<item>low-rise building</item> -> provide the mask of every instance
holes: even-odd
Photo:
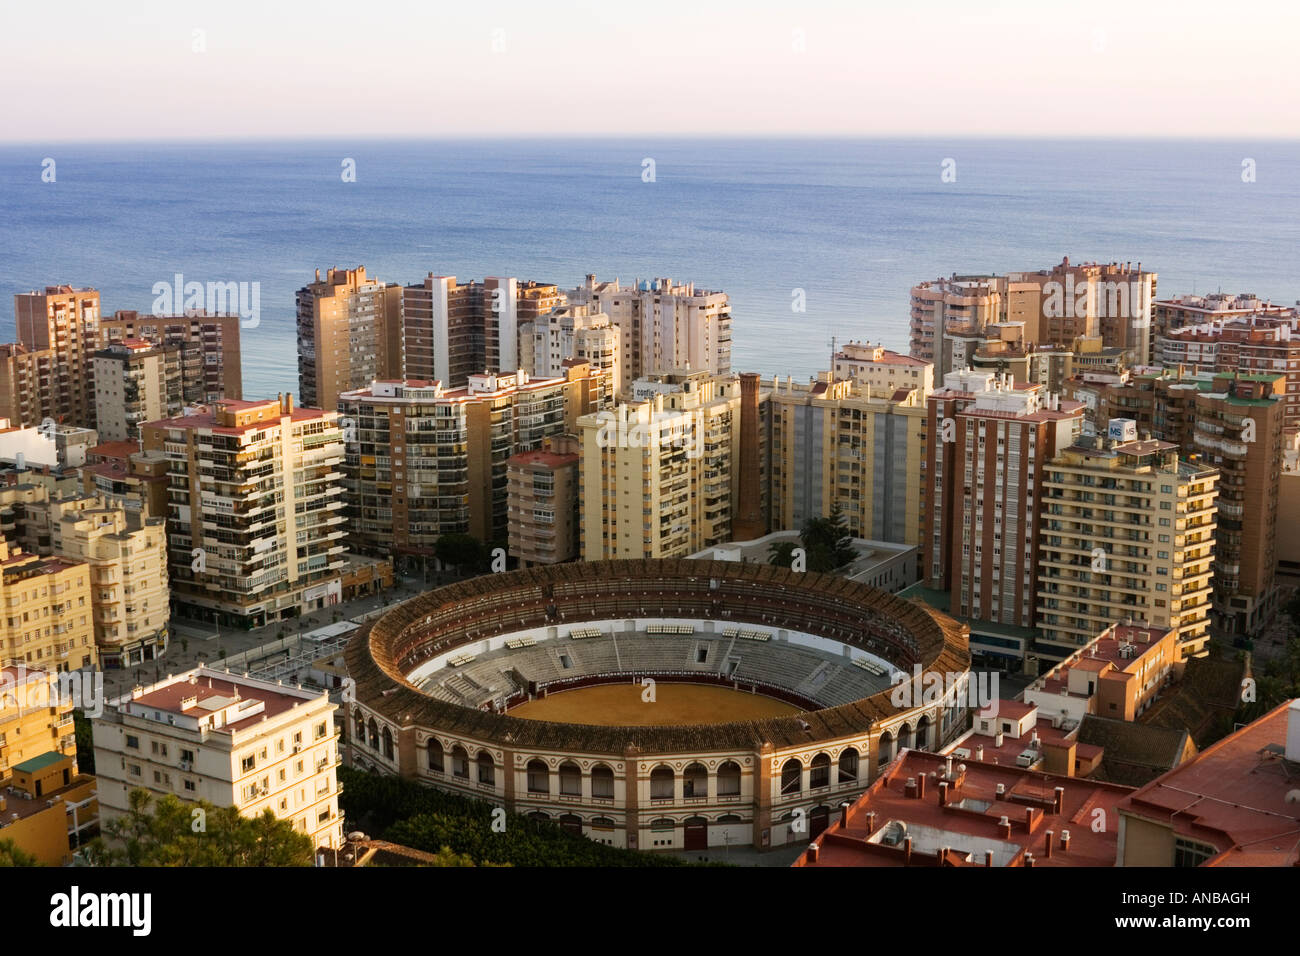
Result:
[[[1300,700],[1291,700],[1205,749],[1200,754],[1120,801],[1118,807],[1118,866],[1294,866],[1300,863],[1300,844],[1297,840],[1295,767],[1300,764]]]
[[[98,824],[97,782],[93,776],[78,773],[73,757],[52,750],[14,765],[6,788],[0,795],[0,841],[12,841],[18,849],[35,857],[42,866],[58,866],[72,864],[72,850],[94,834]]]
[[[102,818],[106,824],[127,812],[131,790],[138,789],[191,801],[205,800],[217,806],[234,806],[243,816],[254,817],[269,809],[278,819],[291,821],[298,831],[310,836],[316,848],[339,848],[343,842],[343,821],[338,808],[338,735],[328,694],[198,667],[113,700],[92,724]]]

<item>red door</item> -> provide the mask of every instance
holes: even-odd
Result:
[[[701,817],[693,817],[685,820],[684,833],[684,846],[686,850],[708,850],[708,827],[707,820]]]

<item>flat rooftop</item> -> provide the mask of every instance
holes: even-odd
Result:
[[[814,841],[820,850],[815,864],[805,852],[794,866],[1025,866],[1031,854],[1034,867],[1110,866],[1115,864],[1118,827],[1095,833],[1091,825],[1096,810],[1102,810],[1113,821],[1117,804],[1135,791],[1131,787],[1040,773],[1011,766],[956,759],[912,750],[904,751],[848,810],[845,824],[836,815],[830,827]],[[1061,840],[1068,831],[1068,850]],[[938,784],[948,782],[946,794]]]
[[[1202,753],[1125,798],[1118,808],[1128,813],[1171,825],[1176,833],[1210,842],[1221,849],[1221,854],[1205,863],[1210,866],[1292,866],[1300,862],[1300,804],[1288,801],[1288,796],[1300,789],[1300,762],[1285,759],[1289,720],[1300,722],[1300,698],[1280,705],[1270,713],[1205,749]]]

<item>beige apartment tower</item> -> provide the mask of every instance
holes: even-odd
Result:
[[[583,560],[682,557],[729,540],[738,496],[738,478],[733,459],[740,432],[740,384],[737,377],[684,371],[634,383],[647,398],[577,420],[582,442],[580,473],[581,539]]]
[[[98,290],[61,285],[14,296],[15,322],[19,343],[34,352],[49,350],[54,353],[55,374],[50,382],[50,415],[58,421],[88,427],[95,427],[92,352],[99,347],[100,299]]]
[[[762,384],[767,419],[770,524],[774,530],[797,530],[839,508],[853,537],[915,545],[919,543],[922,489],[915,477],[922,472],[925,450],[924,434],[926,411],[921,385],[886,390],[873,388],[862,378],[852,382],[824,372],[807,384],[779,379]]]
[[[1176,630],[1181,657],[1198,655],[1209,641],[1212,564],[1214,558],[1218,472],[1205,464],[1180,460],[1176,444],[1137,437],[1136,425],[1131,420],[1115,419],[1106,434],[1078,440],[1042,468],[1043,516],[1036,587],[1041,645],[1068,657],[1114,623],[1135,623]]]
[[[339,395],[378,379],[401,377],[402,369],[401,286],[367,277],[364,265],[353,269],[329,269],[324,280],[317,269],[315,281],[298,291],[296,297],[300,402],[306,407],[336,410]]]
[[[341,598],[341,570],[345,565],[342,465],[344,447],[337,412],[295,408],[291,394],[266,402],[222,400],[195,414],[147,423],[142,429],[143,449],[165,452],[169,463],[169,570],[174,608],[179,615],[224,626],[255,627],[339,602]]]
[[[97,430],[100,440],[106,442],[139,441],[139,425],[145,422],[180,414],[183,407],[182,376],[179,347],[173,346],[156,346],[143,339],[124,339],[96,352],[93,358]]]

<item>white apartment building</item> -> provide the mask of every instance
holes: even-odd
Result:
[[[338,804],[339,735],[332,720],[335,707],[325,691],[313,691],[200,667],[132,692],[108,703],[92,724],[101,821],[106,824],[127,812],[131,790],[144,789],[157,796],[171,794],[181,799],[235,807],[243,816],[254,817],[269,809],[278,819],[291,821],[296,830],[310,836],[316,848],[337,848],[343,844],[343,823]]]

